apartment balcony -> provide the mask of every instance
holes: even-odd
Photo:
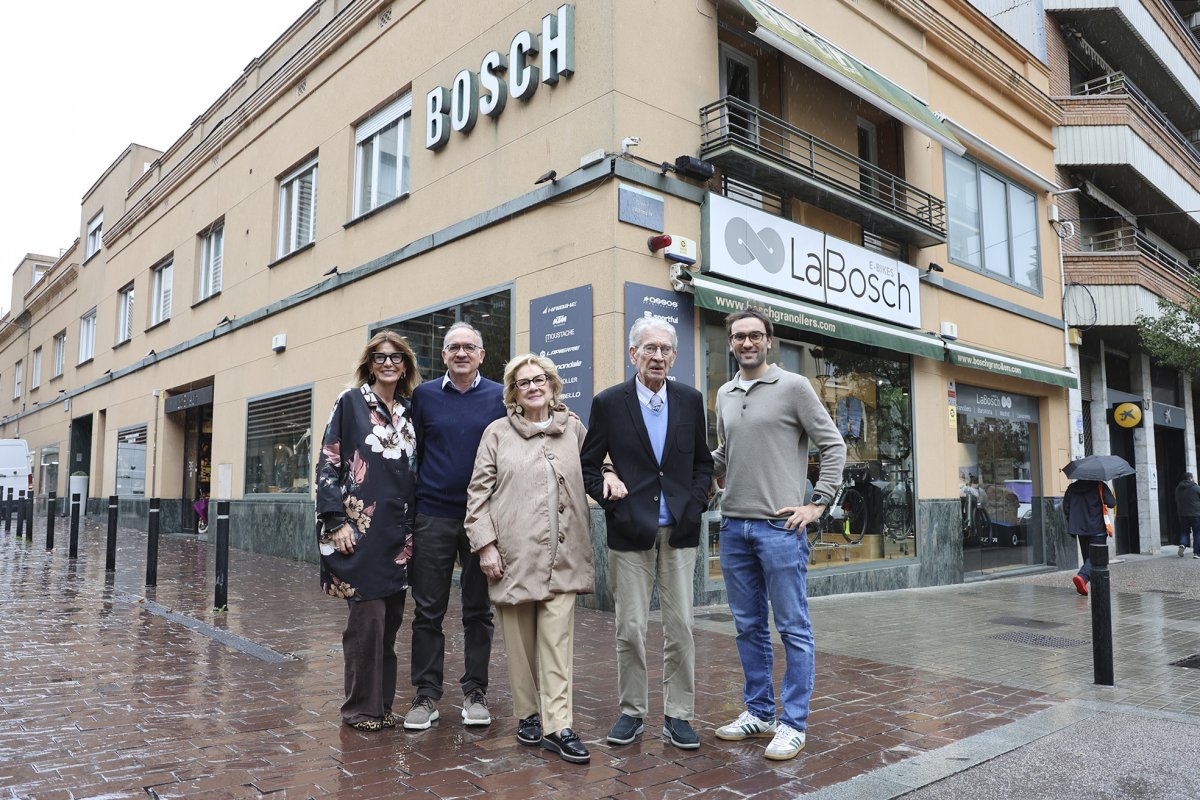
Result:
[[[1196,210],[1200,197],[1200,137],[1183,133],[1124,72],[1115,72],[1073,87],[1072,96],[1058,99],[1064,113],[1062,124],[1054,130],[1056,164],[1084,177],[1119,202],[1154,221],[1155,231],[1173,243],[1198,240],[1200,225],[1188,212]]]
[[[1176,125],[1185,132],[1200,129],[1200,46],[1190,25],[1168,0],[1045,0],[1044,8],[1068,35],[1067,42],[1077,57],[1102,71],[1124,71],[1159,108],[1167,109]]]
[[[1183,303],[1193,292],[1188,281],[1199,273],[1195,267],[1160,246],[1140,231],[1130,226],[1098,233],[1081,235],[1079,250],[1063,252],[1065,276],[1069,283],[1087,286],[1095,305],[1096,318],[1067,319],[1069,324],[1134,325],[1138,312],[1153,310],[1159,297]],[[1073,304],[1067,303],[1069,317]]]
[[[857,222],[866,233],[922,247],[945,243],[947,237],[945,201],[836,146],[735,98],[725,98],[701,109],[702,138],[701,157],[737,177],[772,192],[794,197]]]

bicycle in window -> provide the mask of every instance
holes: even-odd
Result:
[[[990,516],[982,502],[982,492],[976,484],[960,487],[960,498],[961,514],[960,523],[964,545],[971,543],[985,544],[991,541],[992,522]]]
[[[845,544],[855,545],[860,543],[867,530],[868,516],[868,506],[865,496],[853,485],[869,480],[869,471],[864,464],[845,468],[843,475],[843,481],[821,517],[809,526],[807,531],[810,547],[830,547]]]

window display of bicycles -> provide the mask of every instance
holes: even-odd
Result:
[[[829,503],[824,514],[816,522],[809,526],[807,532],[811,548],[858,545],[867,531],[868,519],[868,505],[864,494],[854,487],[869,480],[869,471],[865,464],[848,465],[843,472],[843,482]]]

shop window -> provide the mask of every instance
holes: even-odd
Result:
[[[411,114],[411,95],[407,93],[366,120],[356,128],[356,165],[355,216],[361,215],[408,193],[409,137]]]
[[[121,496],[145,496],[146,484],[147,443],[147,424],[119,429],[117,436],[116,465],[116,495]]]
[[[249,400],[247,407],[246,460],[244,494],[285,494],[309,496],[312,471],[310,455],[312,435],[312,392],[309,388]]]
[[[869,349],[843,342],[818,342],[801,339],[799,333],[776,325],[774,341],[768,359],[784,369],[807,377],[847,443],[847,463],[842,478],[844,490],[836,499],[822,529],[810,528],[811,569],[843,566],[916,556],[916,500],[912,454],[914,437],[911,401],[911,358]],[[736,365],[730,355],[722,316],[704,311],[710,443],[715,444],[716,395],[719,388],[736,374]],[[720,578],[719,514],[709,515],[709,578]],[[809,484],[818,478],[819,453],[810,453]]]
[[[1033,194],[971,160],[946,152],[944,164],[949,225],[949,257],[953,262],[1034,292],[1041,292],[1040,251],[1038,236],[1037,201]]]
[[[430,379],[445,373],[441,352],[446,330],[457,321],[467,322],[481,332],[486,353],[480,372],[489,379],[502,383],[504,366],[511,355],[511,292],[506,290],[472,299],[418,316],[384,323],[372,328],[371,334],[383,329],[393,330],[402,335],[413,349],[423,378]]]
[[[42,448],[40,453],[39,486],[40,493],[44,496],[50,492],[57,492],[58,486],[59,456],[59,445],[47,445]]]

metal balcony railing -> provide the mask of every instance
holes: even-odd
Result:
[[[1200,160],[1200,146],[1181,131],[1151,102],[1123,72],[1114,72],[1073,86],[1072,94],[1079,96],[1127,95],[1164,128],[1172,138],[1191,152],[1196,158]]]
[[[1093,253],[1120,254],[1139,254],[1148,258],[1182,280],[1187,281],[1198,273],[1197,268],[1158,245],[1140,231],[1130,226],[1094,234],[1082,234],[1081,239],[1082,252]]]
[[[923,244],[946,240],[946,217],[944,201],[865,160],[736,98],[728,97],[701,108],[702,137],[701,156],[723,167],[727,161],[743,172],[765,165],[776,177],[755,175],[755,179],[805,199],[805,187],[853,205],[865,214],[865,226],[885,236],[900,237]]]

